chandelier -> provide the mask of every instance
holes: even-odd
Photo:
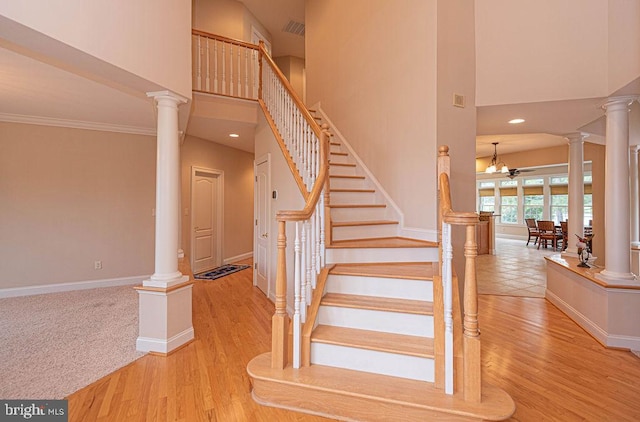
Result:
[[[491,174],[497,172],[499,167],[501,173],[509,173],[509,169],[504,162],[498,161],[497,148],[498,142],[493,142],[494,148],[494,153],[490,165],[486,168],[485,173]]]

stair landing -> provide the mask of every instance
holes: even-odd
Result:
[[[294,369],[290,367],[280,370],[271,368],[271,353],[266,353],[256,357],[249,363],[247,370],[253,381],[253,398],[260,404],[314,414],[345,421],[402,422],[433,420],[460,421],[505,420],[515,412],[515,404],[509,395],[501,389],[483,384],[482,402],[475,404],[464,401],[461,394],[445,395],[442,390],[435,389],[431,383],[318,365]]]

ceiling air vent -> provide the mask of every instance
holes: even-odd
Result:
[[[290,20],[285,26],[283,29],[283,32],[291,33],[296,35],[303,36],[304,36],[305,32],[305,24],[300,22],[297,22],[293,20]]]

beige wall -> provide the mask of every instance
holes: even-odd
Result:
[[[168,89],[188,98],[191,98],[191,69],[187,64],[191,63],[191,0],[97,0],[88,2],[84,0],[50,0],[42,2],[0,1],[0,37],[57,59],[68,65],[77,66],[82,69],[125,84],[137,84],[119,73],[123,70],[158,85],[154,86],[130,86],[136,89],[151,90]],[[16,22],[34,30],[19,31],[12,25]],[[99,62],[95,58],[115,66],[114,68]]]
[[[182,245],[186,256],[190,256],[190,211],[191,170],[192,166],[200,167],[217,170],[224,172],[224,219],[222,256],[223,260],[236,257],[253,252],[253,190],[254,183],[253,168],[253,154],[211,142],[195,137],[187,136],[181,150],[182,174]],[[189,216],[184,216],[185,208],[189,209]]]
[[[437,102],[436,73],[436,0],[353,0],[348,2],[337,0],[307,0],[306,5],[306,46],[307,103],[312,105],[320,101],[323,109],[404,213],[406,226],[436,230],[436,197],[435,170],[437,144],[436,115]]]
[[[234,0],[193,0],[193,28],[218,35],[221,35],[229,38],[251,42],[252,30],[252,26],[258,29],[258,31],[270,41],[272,36],[261,23],[241,2]]]
[[[609,88],[610,94],[640,76],[640,2],[625,0],[608,0],[608,25],[609,29],[608,44]]]
[[[608,95],[608,0],[547,0],[525,1],[497,0],[476,0],[477,106],[599,97]],[[627,51],[633,55],[640,54],[636,51]]]
[[[304,84],[305,86],[304,77],[304,73],[305,63],[304,59],[292,56],[275,57],[274,59],[275,63],[287,79],[296,93],[303,102],[305,99]]]
[[[19,287],[151,275],[154,269],[154,220],[152,213],[155,203],[155,170],[156,142],[155,137],[74,129],[7,123],[0,123],[0,279],[0,288]],[[102,260],[103,270],[94,270],[95,260]]]

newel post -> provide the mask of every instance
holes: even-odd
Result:
[[[288,348],[287,341],[288,337],[289,317],[286,310],[286,290],[287,286],[286,273],[286,222],[278,219],[277,256],[277,267],[275,301],[275,312],[272,318],[272,361],[271,366],[275,369],[284,369],[287,364]]]
[[[479,403],[481,400],[481,350],[480,335],[478,327],[478,309],[476,267],[477,246],[475,237],[476,235],[476,229],[475,224],[468,224],[466,227],[466,239],[464,247],[465,263],[464,298],[464,317],[463,324],[464,334],[463,338],[464,362],[464,373],[463,377],[464,389],[464,397],[465,401]]]

